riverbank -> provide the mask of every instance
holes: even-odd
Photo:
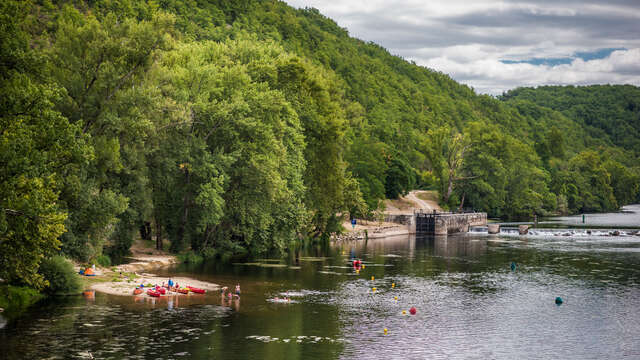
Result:
[[[156,255],[136,255],[130,258],[132,262],[108,268],[97,268],[95,272],[97,276],[83,277],[85,284],[85,289],[89,289],[108,294],[123,296],[133,296],[133,290],[138,286],[142,284],[160,285],[167,284],[169,279],[165,276],[161,277],[149,272],[155,269],[170,266],[179,262],[175,256],[163,254]],[[185,277],[179,277],[175,278],[171,278],[174,283],[183,286],[191,286],[203,289],[209,291],[214,291],[220,288],[217,284],[197,280]],[[171,295],[181,296],[186,294],[176,293],[171,292]]]
[[[346,221],[342,224],[344,231],[342,234],[336,234],[332,235],[332,241],[355,241],[359,240],[381,238],[393,236],[409,235],[409,229],[406,225],[388,222],[369,221],[363,220],[358,220],[358,222],[354,228],[350,222]]]
[[[161,277],[151,274],[144,273],[136,277],[134,281],[128,281],[106,282],[94,283],[89,289],[112,295],[125,296],[134,296],[133,291],[135,288],[141,284],[148,285],[146,284],[159,285],[166,284],[170,278],[165,277]],[[197,280],[185,277],[176,277],[171,279],[173,282],[181,287],[190,286],[203,289],[209,291],[217,291],[220,287],[216,284]],[[189,295],[176,292],[171,292],[170,295],[175,296],[186,296]],[[136,296],[149,296],[144,293]]]
[[[169,254],[163,251],[150,247],[143,240],[138,240],[132,245],[131,250],[132,255],[127,258],[130,262],[110,267],[98,267],[95,272],[96,276],[87,277],[83,276],[82,277],[85,284],[84,289],[88,289],[112,295],[127,296],[133,296],[133,290],[142,284],[146,286],[149,284],[158,285],[167,284],[169,279],[165,276],[161,277],[153,274],[154,270],[171,266],[179,263],[177,256]],[[191,286],[210,291],[218,290],[220,286],[216,284],[184,277],[178,277],[171,280],[182,287],[187,286]],[[181,296],[185,294],[171,292],[171,295]],[[149,296],[144,293],[138,296]]]

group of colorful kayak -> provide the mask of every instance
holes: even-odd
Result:
[[[147,295],[154,297],[159,297],[162,295],[166,295],[167,291],[171,292],[175,292],[185,294],[192,292],[198,294],[205,294],[206,290],[194,287],[188,286],[183,288],[166,286],[164,287],[156,285],[156,286],[150,288],[146,291]],[[133,292],[134,295],[138,295],[144,293],[143,286],[139,287],[136,287]]]

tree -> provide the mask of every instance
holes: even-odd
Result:
[[[0,169],[0,277],[11,284],[25,284],[41,290],[48,282],[37,272],[42,259],[58,250],[60,245],[59,236],[66,231],[64,223],[67,214],[58,204],[60,186],[65,176],[89,158],[90,150],[84,143],[85,139],[77,127],[69,123],[66,118],[54,109],[54,104],[64,93],[54,84],[39,83],[33,79],[45,77],[39,72],[40,59],[29,47],[29,36],[21,28],[29,8],[27,4],[10,1],[0,4],[0,45],[3,70],[0,74]]]
[[[407,160],[403,158],[400,154],[396,154],[389,162],[388,168],[385,175],[385,194],[388,199],[393,199],[397,198],[401,195],[406,195],[409,191],[414,189],[416,185],[416,179],[417,175],[414,169],[409,164]]]
[[[605,211],[616,210],[618,207],[611,185],[611,176],[605,167],[600,155],[594,151],[586,150],[576,155],[570,159],[568,169],[571,173],[571,181],[568,183],[575,186],[579,194],[579,201],[574,205],[576,210],[582,212],[597,211]]]
[[[100,20],[93,15],[84,15],[70,6],[64,6],[56,23],[51,49],[47,52],[50,60],[48,69],[53,79],[65,89],[65,95],[56,102],[58,109],[86,134],[90,135],[90,144],[95,150],[93,159],[64,180],[60,201],[62,206],[68,209],[67,231],[63,237],[63,251],[74,258],[86,260],[101,253],[104,243],[111,240],[111,252],[120,255],[128,253],[135,231],[150,217],[151,210],[145,154],[148,147],[144,145],[153,131],[153,119],[158,117],[158,94],[148,82],[146,76],[159,50],[170,47],[173,16],[155,12],[149,20],[138,21],[132,18],[119,19],[115,13],[107,12]]]
[[[423,146],[426,156],[429,161],[434,172],[439,179],[440,186],[439,191],[445,204],[450,204],[451,197],[456,183],[472,178],[473,176],[463,174],[465,155],[470,148],[471,144],[466,136],[459,132],[446,126],[428,130]]]
[[[608,159],[603,165],[609,174],[612,182],[610,183],[615,198],[618,205],[626,205],[634,202],[640,191],[640,177],[622,164],[612,159]]]

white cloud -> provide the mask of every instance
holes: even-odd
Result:
[[[579,58],[575,59],[569,64],[564,64],[555,66],[535,65],[525,63],[505,64],[496,59],[478,57],[470,61],[461,61],[445,56],[431,58],[420,64],[449,74],[455,79],[474,87],[475,90],[481,93],[499,94],[506,90],[521,86],[558,85],[615,84],[631,84],[640,85],[640,47],[635,49],[614,51],[611,55],[603,59],[585,61]]]
[[[290,5],[298,7],[314,7],[347,29],[353,36],[380,44],[393,53],[422,65],[450,74],[454,79],[471,86],[481,93],[498,94],[513,87],[552,84],[565,84],[628,83],[640,86],[640,3],[632,0],[611,0],[605,3],[595,0],[524,0],[508,2],[496,0],[469,1],[465,0],[407,0],[403,1],[379,0],[286,0]],[[576,59],[569,64],[552,66],[523,63],[505,64],[499,60],[524,60],[534,58],[561,58],[572,57],[579,52],[588,52],[605,48],[624,48],[629,50],[615,51],[606,58],[587,61]]]

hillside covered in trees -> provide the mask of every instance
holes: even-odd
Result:
[[[47,283],[37,269],[42,259],[60,253],[80,261],[127,253],[135,237],[167,239],[174,253],[190,249],[210,257],[280,255],[299,247],[304,239],[321,238],[339,229],[344,215],[366,217],[379,210],[384,198],[394,198],[414,188],[438,189],[444,207],[486,210],[490,216],[516,219],[542,214],[608,211],[639,200],[640,169],[638,135],[640,128],[640,90],[634,86],[556,87],[511,90],[498,99],[478,94],[442,73],[418,66],[392,55],[378,45],[358,40],[314,9],[294,9],[279,1],[113,0],[7,1],[0,3],[0,163],[0,277],[9,282],[43,288]]]

